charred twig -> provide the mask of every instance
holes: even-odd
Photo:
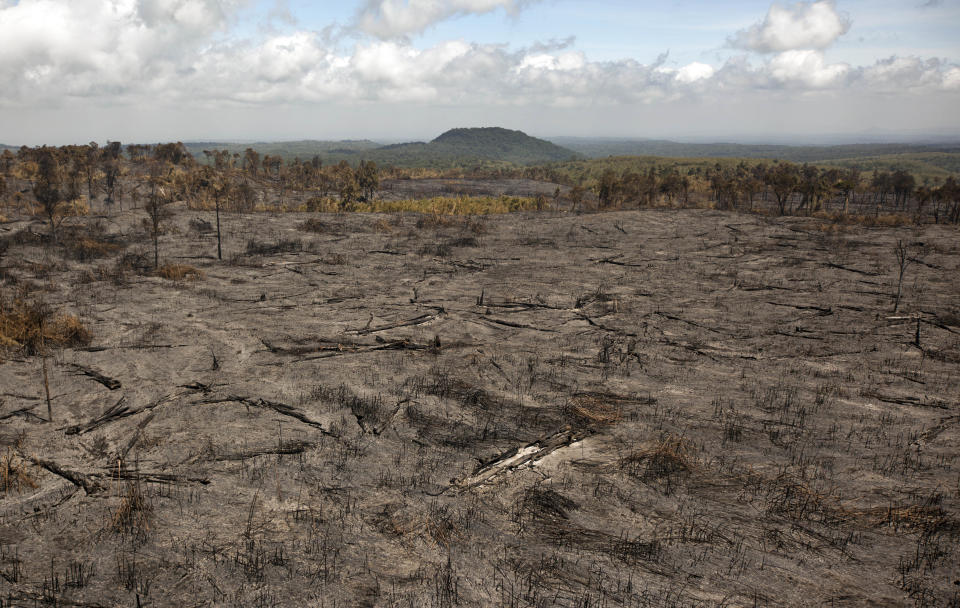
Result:
[[[355,330],[350,330],[349,333],[353,333],[357,335],[367,335],[379,332],[402,327],[421,325],[428,323],[445,314],[445,310],[441,307],[434,307],[434,313],[420,315],[412,319],[378,326],[374,327]]]
[[[281,403],[273,402],[258,398],[257,399],[240,396],[227,396],[222,398],[209,398],[201,401],[199,403],[208,404],[231,403],[229,402],[241,403],[247,406],[273,410],[282,415],[293,418],[303,423],[320,430],[324,435],[328,435],[334,437],[340,436],[328,430],[319,422],[312,420],[299,410],[291,406]]]
[[[120,381],[109,377],[97,370],[91,367],[87,367],[79,364],[74,363],[70,365],[81,374],[87,376],[100,383],[111,390],[117,390],[122,386]]]
[[[732,335],[728,332],[725,332],[676,316],[661,312],[655,312],[654,314],[670,320],[680,322],[721,335]]]
[[[883,394],[872,390],[862,392],[862,396],[876,399],[885,403],[918,407],[932,408],[948,410],[951,409],[948,403],[941,401],[924,401],[915,397],[900,397]]]
[[[175,474],[150,472],[134,471],[122,469],[113,469],[109,472],[92,474],[91,477],[114,480],[120,479],[152,483],[167,483],[208,485],[211,483],[209,478],[197,477],[189,477]]]
[[[497,319],[486,316],[482,316],[481,318],[488,322],[508,327],[523,329],[527,329],[549,333],[557,333],[557,330],[541,328],[529,325]]]
[[[876,272],[865,271],[834,263],[829,262],[825,264],[827,267],[834,268],[867,276],[881,276]]]
[[[309,449],[315,446],[311,443],[297,441],[284,444],[278,447],[269,449],[227,454],[215,457],[213,460],[218,462],[229,461],[239,461],[266,455],[293,455],[305,453]]]
[[[22,408],[0,415],[0,420],[6,420],[17,416],[21,416],[27,418],[35,418],[39,420],[45,420],[31,411],[37,406],[35,405]]]
[[[605,331],[628,337],[637,337],[636,333],[629,332],[621,329],[613,328],[597,322],[590,317],[582,313],[576,312],[577,317],[587,322],[589,325]]]
[[[102,489],[100,485],[94,481],[86,474],[67,469],[55,462],[28,456],[24,458],[36,465],[70,482],[76,486],[83,489],[87,495],[91,494]]]
[[[132,409],[125,405],[126,397],[124,396],[115,404],[109,408],[96,418],[86,423],[70,427],[64,430],[66,435],[74,435],[83,434],[109,423],[135,414],[142,410],[136,409]]]
[[[793,308],[799,310],[814,310],[821,314],[817,316],[825,316],[833,314],[832,309],[813,305],[801,305],[785,304],[771,301],[767,301],[768,304],[776,306]]]

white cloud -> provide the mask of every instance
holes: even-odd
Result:
[[[238,40],[225,35],[241,4],[241,0],[22,0],[17,5],[0,0],[0,37],[5,47],[0,59],[0,106],[11,108],[68,107],[81,97],[96,105],[125,105],[131,107],[216,108],[268,108],[298,104],[355,105],[405,103],[427,108],[504,107],[534,113],[541,108],[629,107],[666,101],[737,100],[758,92],[766,98],[795,98],[797,92],[812,91],[848,101],[878,92],[884,96],[956,96],[960,88],[960,67],[947,61],[914,57],[891,57],[867,66],[828,63],[822,51],[812,48],[782,50],[762,60],[746,53],[717,66],[699,62],[668,68],[666,55],[647,64],[635,60],[595,61],[572,47],[572,40],[516,47],[451,39],[423,49],[403,39],[381,40],[365,37],[348,45],[331,41],[321,33],[294,29],[282,34],[260,32],[258,39]],[[519,6],[502,0],[456,4],[473,8]],[[792,13],[810,13],[815,5],[795,5]],[[448,10],[455,4],[437,4]]]
[[[715,74],[716,70],[710,65],[698,62],[694,62],[679,69],[675,76],[676,80],[682,83],[692,83],[697,81],[711,78]]]
[[[776,4],[772,5],[763,21],[737,33],[729,42],[733,47],[764,53],[809,49],[824,49],[828,47],[849,30],[851,23],[848,17],[838,13],[832,0],[821,0],[814,2],[799,2],[791,6]]]
[[[364,32],[383,39],[399,38],[420,33],[436,23],[455,17],[471,14],[485,14],[502,8],[513,15],[525,5],[539,0],[368,0],[357,16],[357,27]]]
[[[587,62],[583,53],[570,51],[557,55],[546,53],[536,53],[525,55],[516,68],[517,73],[527,69],[538,70],[546,70],[550,71],[555,70],[569,71],[581,69],[586,66]]]
[[[791,50],[783,52],[771,59],[767,67],[770,75],[776,81],[791,85],[796,85],[816,89],[837,85],[850,70],[850,66],[846,64],[827,64],[822,52],[813,50]]]
[[[890,93],[899,93],[910,90],[922,90],[931,91],[956,88],[959,68],[950,66],[937,59],[923,59],[916,57],[893,57],[877,61],[874,65],[862,69],[861,74],[862,84],[871,90]]]
[[[943,77],[943,88],[949,90],[960,90],[960,67],[953,67],[946,72]]]
[[[245,2],[238,0],[24,0],[0,8],[0,38],[5,49],[0,57],[0,80],[6,84],[1,99],[18,98],[29,99],[38,95],[77,96],[103,95],[108,98],[120,97],[127,91],[174,83],[183,58],[208,46],[216,33],[225,30],[231,15]]]

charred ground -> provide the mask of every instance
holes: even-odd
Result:
[[[476,216],[272,213],[224,215],[225,261],[216,262],[211,213],[172,206],[161,247],[171,271],[153,274],[140,209],[105,218],[70,218],[56,247],[44,241],[44,225],[17,218],[5,225],[4,294],[77,315],[92,336],[90,343],[47,350],[52,422],[48,422],[41,357],[10,349],[0,367],[0,436],[4,470],[0,509],[0,600],[6,605],[211,605],[426,606],[953,605],[960,601],[960,465],[957,461],[960,381],[960,244],[954,227],[876,228],[694,209]],[[900,302],[893,313],[898,281],[897,242],[908,253]]]

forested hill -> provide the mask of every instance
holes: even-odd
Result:
[[[418,164],[433,165],[445,163],[462,164],[474,161],[492,161],[505,162],[521,165],[527,165],[566,161],[578,158],[578,154],[547,141],[532,137],[520,131],[492,127],[488,128],[460,128],[449,130],[428,143],[420,142],[387,146],[379,149],[373,159],[387,164],[404,165]]]
[[[652,156],[676,158],[741,158],[776,159],[793,162],[817,162],[867,158],[883,156],[940,153],[960,153],[960,141],[954,143],[928,144],[881,143],[820,146],[805,146],[758,144],[714,143],[683,143],[665,140],[557,137],[550,140],[589,158],[602,158],[610,156]]]
[[[252,148],[262,155],[279,156],[288,161],[298,158],[307,160],[317,156],[327,165],[345,160],[354,166],[361,160],[373,161],[382,166],[445,168],[482,164],[528,165],[567,161],[581,158],[576,153],[544,140],[529,136],[522,132],[498,128],[458,128],[446,132],[430,142],[413,142],[385,145],[366,140],[324,141],[309,140],[288,142],[253,143],[188,142],[184,145],[199,162],[206,162],[204,150],[225,150],[242,155],[246,148]]]

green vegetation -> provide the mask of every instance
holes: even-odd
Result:
[[[616,170],[643,170],[653,165],[672,164],[683,170],[704,171],[715,166],[733,166],[742,162],[750,166],[763,162],[783,161],[811,164],[820,168],[838,168],[857,169],[863,172],[905,170],[915,175],[921,183],[929,184],[960,173],[960,144],[858,144],[827,146],[750,145],[729,143],[695,144],[658,140],[597,139],[581,138],[553,138],[554,142],[562,145],[590,159],[585,165],[581,163],[559,169],[564,173],[587,176],[601,174],[606,167]]]
[[[625,139],[561,138],[552,138],[554,142],[590,158],[598,158],[610,156],[651,156],[689,158],[704,158],[727,157],[761,159],[777,159],[786,161],[815,163],[825,161],[883,156],[921,154],[934,152],[951,153],[960,153],[960,144],[855,144],[824,146],[802,146],[758,144],[712,143],[684,143],[662,140]]]
[[[712,157],[693,157],[683,158],[651,156],[617,156],[548,164],[542,167],[543,172],[552,179],[566,183],[588,184],[594,182],[608,169],[620,173],[627,171],[643,172],[651,169],[671,168],[688,175],[703,175],[716,168],[730,169],[741,164],[750,167],[777,162],[768,158]],[[903,154],[811,162],[810,165],[822,169],[856,169],[865,174],[888,171],[904,170],[914,175],[920,184],[931,185],[942,182],[948,177],[960,174],[960,153],[946,153]]]
[[[359,159],[368,152],[380,148],[381,144],[367,140],[322,141],[316,140],[299,140],[301,141],[240,143],[206,142],[191,142],[184,144],[188,151],[200,162],[205,162],[205,151],[215,150],[226,150],[232,155],[242,157],[246,149],[250,148],[262,155],[279,157],[289,162],[296,158],[309,159],[318,156],[325,163],[337,162],[342,159]]]
[[[521,132],[498,128],[477,128],[473,129],[452,129],[430,142],[411,142],[384,146],[367,140],[357,141],[304,141],[269,143],[237,144],[209,142],[193,142],[185,145],[194,157],[204,163],[205,151],[225,150],[237,158],[242,157],[249,148],[264,156],[278,157],[288,162],[297,158],[304,160],[316,157],[324,164],[335,164],[343,160],[354,166],[362,159],[372,161],[382,166],[441,169],[482,167],[487,170],[570,160],[577,158],[577,154],[547,141],[531,137]]]

